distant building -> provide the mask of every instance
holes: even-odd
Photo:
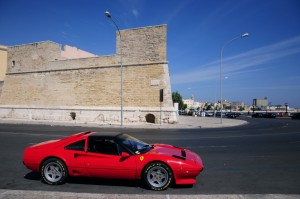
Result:
[[[202,107],[204,103],[199,101],[195,101],[194,104],[195,109],[201,108]]]
[[[254,99],[253,100],[253,106],[263,109],[265,109],[268,105],[268,100],[266,97],[263,99],[256,99],[258,98]]]
[[[202,107],[204,103],[199,101],[195,101],[194,98],[194,97],[189,98],[191,99],[183,99],[183,103],[186,104],[188,109],[197,109]]]
[[[92,57],[96,57],[98,56],[89,52],[84,51],[76,47],[68,46],[70,45],[66,45],[63,48],[62,52],[61,50],[61,56],[62,58],[71,59],[87,58]]]
[[[230,106],[230,102],[226,100],[223,100],[222,102],[223,108],[228,107]]]
[[[234,111],[238,111],[242,108],[245,109],[245,103],[241,101],[239,102],[232,102],[231,105],[231,109]]]
[[[188,109],[191,109],[193,107],[194,103],[194,98],[193,97],[189,99],[183,99],[183,103],[186,104]]]
[[[278,105],[270,107],[271,110],[278,111],[282,111],[280,112],[285,111],[287,110],[285,109],[289,110],[289,109],[288,105],[287,107],[284,105]]]

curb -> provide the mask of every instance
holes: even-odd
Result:
[[[219,123],[219,118],[205,118],[198,117],[194,118],[194,117],[187,118],[183,117],[179,123],[175,124],[161,124],[163,125],[157,124],[146,123],[136,124],[124,124],[122,128],[119,124],[107,124],[85,123],[66,122],[52,121],[45,121],[41,120],[37,121],[27,120],[0,119],[0,124],[7,124],[30,125],[37,125],[58,126],[83,127],[106,128],[121,128],[150,129],[188,129],[211,128],[219,128],[228,127],[241,126],[249,123],[245,121],[237,119],[229,119],[225,118],[223,119],[224,123],[222,124]]]
[[[61,192],[39,191],[12,190],[0,189],[0,199],[13,199],[17,198],[28,199],[41,199],[39,198],[48,199],[106,199],[141,199],[139,198],[147,199],[151,199],[155,198],[160,199],[178,199],[182,198],[187,199],[219,199],[223,198],[230,199],[279,199],[283,198],[288,199],[299,199],[300,195],[292,194],[285,195],[283,194],[235,194],[213,195],[173,195],[165,194],[167,195],[161,194],[146,195],[128,194],[97,194],[83,193]]]

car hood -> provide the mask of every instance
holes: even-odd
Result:
[[[170,145],[164,144],[155,144],[154,143],[153,148],[150,152],[151,153],[161,154],[170,155],[181,155],[181,151],[185,149],[178,147]]]
[[[202,163],[202,161],[199,156],[195,153],[189,150],[182,148],[170,145],[162,144],[154,144],[153,147],[154,148],[147,153],[150,154],[154,154],[170,156],[179,159],[189,161],[196,163],[197,162]]]

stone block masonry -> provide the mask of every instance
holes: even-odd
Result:
[[[0,98],[0,118],[32,120],[71,121],[75,120],[79,122],[110,123],[120,123],[120,75],[119,52],[120,42],[117,36],[117,55],[69,59],[62,57],[61,45],[50,41],[41,42],[17,46],[8,47],[8,67]],[[121,30],[123,45],[123,92],[124,122],[145,122],[147,114],[154,114],[156,123],[160,123],[160,106],[162,106],[162,123],[173,123],[178,120],[172,102],[171,87],[166,54],[166,25],[156,26],[125,30]],[[164,89],[164,102],[159,102],[159,89]],[[85,54],[91,55],[82,51],[81,56]]]
[[[124,63],[128,63],[141,64],[157,62],[166,62],[166,42],[167,36],[166,34],[167,30],[165,25],[160,26],[132,29],[126,30],[122,30],[121,33],[123,42],[122,43],[123,48],[122,50]],[[120,44],[121,44],[120,39],[117,34],[117,55],[119,56],[121,51]]]

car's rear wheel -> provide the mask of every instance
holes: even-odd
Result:
[[[148,164],[143,171],[142,177],[147,187],[153,190],[157,190],[158,191],[167,189],[171,183],[173,179],[173,175],[171,170],[166,164],[159,162],[154,162],[149,164]]]
[[[43,163],[41,170],[42,177],[45,183],[52,185],[56,185],[63,184],[66,180],[68,176],[68,173],[67,168],[64,163],[60,160],[55,158],[50,158]]]

